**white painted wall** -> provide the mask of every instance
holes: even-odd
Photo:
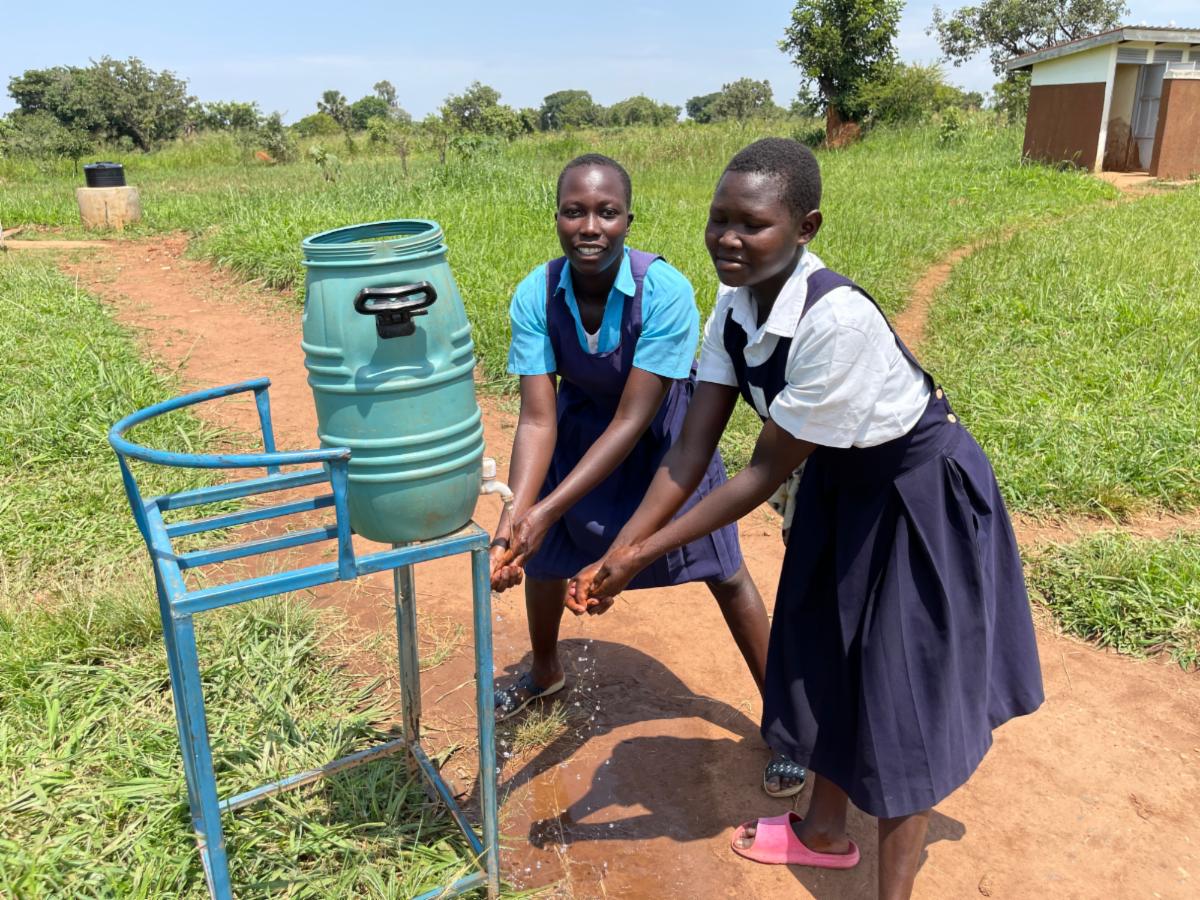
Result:
[[[1117,64],[1112,99],[1109,114],[1109,119],[1121,119],[1127,124],[1132,122],[1133,111],[1138,77],[1140,67],[1136,65]]]
[[[1034,86],[1102,82],[1107,82],[1114,57],[1114,45],[1107,45],[1032,65],[1031,84]]]

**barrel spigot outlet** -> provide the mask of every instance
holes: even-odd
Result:
[[[482,481],[480,494],[497,494],[501,497],[505,513],[511,521],[513,504],[513,495],[511,489],[503,482],[496,480],[497,470],[497,465],[494,458],[484,457],[482,461]]]

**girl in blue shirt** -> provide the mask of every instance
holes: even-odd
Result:
[[[511,304],[512,337],[508,371],[520,376],[521,407],[508,477],[514,494],[513,519],[501,518],[492,547],[492,586],[500,592],[525,580],[526,604],[533,655],[532,669],[496,694],[497,719],[510,718],[534,700],[558,692],[565,684],[556,644],[570,576],[606,553],[614,536],[635,511],[657,469],[679,433],[694,386],[693,370],[699,325],[692,289],[685,277],[658,256],[624,247],[632,219],[630,177],[616,161],[594,153],[572,159],[559,176],[556,225],[564,256],[536,269],[519,284]],[[701,582],[712,592],[761,692],[763,686],[769,625],[762,601],[743,563],[734,524],[681,546],[655,560],[630,584],[633,589]],[[778,754],[764,772],[763,789],[775,796],[791,796],[803,788],[804,768]],[[714,451],[685,509],[726,481],[720,455]]]

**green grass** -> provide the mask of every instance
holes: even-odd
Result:
[[[1116,206],[1087,210],[1056,224],[1025,230],[1006,243],[982,250],[958,266],[935,305],[923,356],[947,388],[957,410],[992,458],[1005,493],[1014,507],[1034,512],[1103,512],[1119,517],[1149,505],[1178,511],[1200,504],[1200,254],[1200,189],[1192,188]]]
[[[137,360],[133,344],[97,303],[43,261],[4,255],[0,263],[0,496],[5,506],[0,517],[0,896],[22,898],[207,897],[190,823],[154,586],[104,433],[118,416],[174,393],[173,386]],[[400,756],[364,766],[223,818],[238,896],[405,898],[470,871],[469,850],[446,813],[428,802]],[[219,788],[228,795],[375,743],[383,737],[373,724],[393,712],[377,707],[371,687],[354,683],[320,642],[329,631],[299,598],[286,597],[204,615],[197,627]],[[137,438],[159,446],[204,448],[215,436],[182,412],[144,428]],[[150,480],[158,489],[182,487],[186,481]]]
[[[181,228],[194,234],[198,253],[274,287],[300,289],[304,283],[298,245],[304,235],[342,225],[393,217],[434,218],[446,229],[454,273],[467,304],[486,378],[502,378],[508,340],[507,303],[515,285],[533,266],[558,253],[553,224],[554,180],[563,163],[580,152],[601,151],[620,159],[633,174],[636,217],[630,243],[662,253],[693,280],[702,311],[710,310],[717,283],[701,239],[709,201],[720,169],[740,147],[768,133],[789,132],[796,123],[690,126],[533,136],[467,161],[452,158],[444,168],[428,155],[416,158],[406,180],[397,159],[364,155],[346,160],[341,179],[329,185],[309,162],[272,167],[246,163],[231,141],[182,143],[155,155],[126,157],[129,178],[141,191],[146,220],[135,234]],[[893,312],[902,307],[909,284],[925,266],[957,245],[1010,223],[1063,212],[1112,194],[1112,189],[1077,173],[1020,164],[1020,132],[981,117],[958,144],[941,145],[935,127],[877,131],[850,149],[818,153],[824,172],[826,226],[813,247],[829,262],[863,283]],[[0,220],[74,227],[77,219],[72,190],[78,179],[67,170],[51,175],[0,161]]]
[[[1050,547],[1032,556],[1028,565],[1030,584],[1068,631],[1120,651],[1137,655],[1168,653],[1186,669],[1200,666],[1200,535],[1180,533],[1167,540],[1140,539],[1121,534],[1104,534],[1083,539],[1070,545]]]
[[[426,154],[411,160],[411,176],[405,179],[398,159],[364,154],[346,159],[341,178],[329,184],[310,162],[271,167],[251,162],[230,137],[183,141],[150,155],[110,154],[127,164],[129,180],[141,191],[146,219],[131,236],[178,229],[192,233],[194,252],[269,286],[302,293],[304,276],[298,244],[308,234],[352,223],[399,217],[432,218],[443,224],[450,249],[450,260],[473,326],[482,382],[504,391],[514,386],[504,373],[509,334],[507,307],[513,288],[533,266],[559,253],[553,225],[554,181],[563,163],[581,152],[602,151],[622,161],[633,175],[635,221],[629,243],[661,253],[692,280],[703,315],[711,309],[717,282],[701,238],[708,205],[719,172],[737,150],[765,134],[792,132],[804,121],[644,128],[531,136],[467,161],[451,157],[445,167]],[[936,127],[878,130],[847,150],[817,152],[823,169],[825,226],[813,246],[827,263],[861,282],[891,314],[903,307],[911,283],[925,267],[960,244],[1017,223],[1060,214],[1114,194],[1113,189],[1077,172],[1020,164],[1021,132],[982,115],[951,145],[941,143]],[[49,174],[27,164],[0,160],[0,221],[41,223],[79,231],[72,190],[79,180],[67,166]],[[748,409],[740,408],[721,446],[734,470],[747,461],[761,425]]]
[[[167,384],[138,359],[132,342],[94,299],[78,291],[75,282],[61,275],[48,260],[0,256],[0,408],[0,561],[43,569],[79,568],[98,558],[101,564],[124,558],[141,546],[124,498],[119,471],[106,437],[108,427],[126,414],[167,397]],[[172,414],[132,432],[134,439],[152,446],[194,448],[212,436],[195,418]],[[149,471],[143,489],[150,495],[199,484],[194,474]]]

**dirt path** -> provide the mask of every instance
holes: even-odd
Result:
[[[729,826],[752,816],[782,812],[788,803],[766,799],[757,787],[766,755],[757,736],[758,697],[715,606],[705,593],[681,588],[637,593],[605,618],[564,621],[564,656],[573,687],[565,700],[578,725],[547,749],[505,760],[502,781],[506,878],[521,886],[556,885],[556,895],[582,897],[782,897],[855,898],[872,895],[876,865],[873,823],[855,813],[850,825],[865,854],[856,871],[835,873],[756,866],[736,859],[727,849]],[[973,779],[936,809],[916,893],[917,897],[1194,897],[1200,877],[1200,826],[1194,808],[1200,793],[1200,679],[1165,663],[1122,658],[1056,634],[1043,622],[1038,631],[1048,701],[1038,713],[1000,728],[993,748]],[[315,422],[299,349],[299,311],[276,295],[257,293],[203,264],[181,258],[183,238],[151,244],[117,243],[101,252],[79,254],[64,266],[141,333],[147,351],[194,389],[261,375],[270,376],[279,444],[287,449],[314,445]],[[418,607],[424,620],[465,629],[448,661],[424,674],[423,693],[431,744],[469,741],[472,708],[469,582],[467,567],[459,559],[417,567]],[[359,645],[355,658],[371,668],[373,636],[390,628],[390,582],[384,577],[316,592],[316,599]],[[763,512],[741,523],[748,566],[770,599],[783,551],[774,521]],[[496,660],[501,675],[528,662],[522,599],[512,591],[495,599]],[[484,401],[487,448],[505,470],[515,416],[505,402]],[[205,410],[216,423],[252,431],[253,407],[243,402]],[[473,761],[469,749],[452,755],[444,770],[469,791]],[[476,511],[479,522],[490,527],[498,516],[494,498],[484,498]]]

